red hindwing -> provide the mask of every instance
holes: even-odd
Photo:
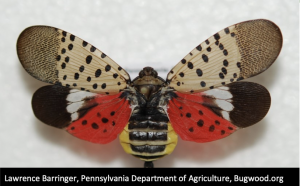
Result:
[[[174,97],[169,101],[168,108],[167,112],[173,127],[177,134],[184,140],[197,142],[201,143],[204,142],[208,142],[223,138],[229,135],[234,132],[238,128],[227,120],[218,115],[210,108],[203,105],[205,97],[203,97],[203,93],[189,94],[184,94],[179,92],[175,92],[178,97]]]
[[[110,142],[117,138],[118,134],[123,130],[127,123],[130,117],[131,113],[131,109],[128,101],[124,98],[120,98],[120,93],[112,96],[97,95],[94,99],[98,105],[89,110],[84,116],[69,125],[66,130],[71,134],[81,139],[89,141],[95,143],[105,144]]]

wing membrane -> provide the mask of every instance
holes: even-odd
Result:
[[[32,99],[32,106],[35,116],[40,120],[46,124],[58,128],[65,129],[71,134],[81,139],[96,143],[104,144],[114,140],[122,130],[123,130],[127,123],[131,114],[131,110],[129,102],[126,98],[121,96],[122,92],[115,95],[102,95],[55,85],[50,85],[42,87],[36,91]]]
[[[238,129],[250,126],[260,121],[267,113],[270,107],[271,99],[268,91],[262,86],[258,84],[250,82],[233,82],[235,83],[198,93],[190,94],[186,94],[175,91],[176,95],[168,102],[168,108],[167,112],[173,127],[176,132],[182,139],[190,141],[201,142],[208,142],[223,138],[231,134]]]
[[[243,22],[228,27],[215,34],[199,45],[183,58],[168,74],[167,81],[175,90],[186,93],[191,93],[198,92],[224,85],[254,76],[266,70],[275,60],[279,54],[282,46],[282,35],[279,28],[273,23],[267,20],[261,20],[263,19]]]
[[[18,56],[25,70],[35,78],[48,83],[59,84],[72,88],[94,92],[102,94],[117,94],[119,90],[125,88],[130,78],[127,72],[104,53],[97,49],[92,45],[72,34],[57,28],[46,26],[33,26],[24,30],[20,35],[17,42],[17,50]]]

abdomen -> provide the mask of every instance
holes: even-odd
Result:
[[[121,144],[126,153],[132,154],[134,156],[144,161],[153,161],[164,156],[169,154],[173,151],[177,144],[177,135],[173,129],[166,115],[134,115],[130,118],[129,122],[122,132],[119,137]]]

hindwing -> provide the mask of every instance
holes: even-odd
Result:
[[[32,99],[32,105],[35,116],[44,123],[55,127],[65,129],[71,134],[81,139],[95,143],[98,143],[102,144],[107,143],[115,139],[118,135],[125,127],[131,115],[131,108],[128,100],[120,93],[113,95],[103,95],[69,88],[55,85],[43,86],[35,92]]]

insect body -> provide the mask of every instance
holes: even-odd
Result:
[[[130,118],[129,123],[120,135],[120,140],[123,147],[126,152],[135,156],[147,162],[150,162],[171,153],[174,149],[177,143],[177,136],[172,127],[169,121],[166,110],[166,105],[164,99],[165,94],[163,90],[165,86],[165,81],[157,76],[157,72],[150,67],[145,67],[140,73],[138,77],[133,80],[133,99],[136,99],[137,103],[133,110],[133,113]],[[153,166],[149,163],[144,166]]]
[[[215,34],[200,44],[182,59],[168,74],[166,80],[162,79],[152,67],[146,67],[140,71],[139,76],[132,80],[126,71],[104,53],[85,41],[65,31],[47,26],[35,26],[25,29],[19,37],[17,44],[17,52],[22,65],[28,73],[39,80],[53,84],[38,89],[33,96],[32,103],[33,111],[37,118],[49,125],[66,130],[73,135],[81,139],[96,143],[104,144],[110,142],[119,136],[121,144],[126,152],[146,162],[144,167],[153,167],[152,161],[171,153],[176,146],[178,136],[184,140],[202,143],[212,141],[226,137],[238,129],[250,126],[260,121],[268,112],[271,100],[269,93],[264,87],[256,83],[240,81],[246,78],[254,76],[266,70],[276,59],[280,52],[282,45],[282,35],[279,28],[273,23],[267,20],[259,19],[239,23],[226,28]]]

